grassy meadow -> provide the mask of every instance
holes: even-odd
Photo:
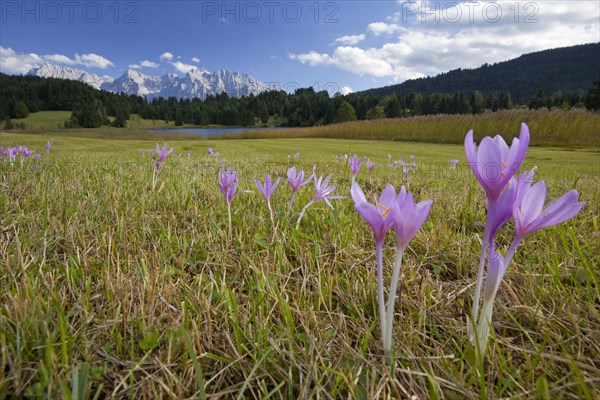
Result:
[[[550,200],[575,187],[586,205],[574,219],[529,236],[520,247],[500,287],[494,313],[495,336],[491,338],[483,369],[471,366],[466,328],[483,234],[476,222],[485,220],[485,195],[466,163],[462,145],[390,141],[301,138],[241,140],[169,140],[175,152],[165,160],[156,189],[151,191],[152,160],[147,151],[161,138],[112,140],[90,131],[73,131],[73,135],[40,133],[0,133],[0,146],[25,145],[41,153],[47,139],[54,142],[50,153],[39,160],[26,159],[23,166],[0,163],[0,398],[64,399],[139,398],[143,399],[226,398],[413,398],[450,399],[504,398],[595,399],[600,386],[600,218],[600,153],[597,147],[573,148],[568,140],[563,146],[530,147],[524,167],[538,166],[536,180],[546,180]],[[357,178],[369,200],[391,182],[397,189],[404,183],[418,201],[433,198],[431,214],[409,247],[403,264],[401,295],[397,301],[394,328],[395,364],[385,362],[378,325],[375,247],[370,228],[354,209],[350,194],[351,172],[342,155],[355,153],[368,157],[376,164],[371,177],[365,165]],[[293,227],[300,210],[314,195],[313,183],[300,189],[288,219],[285,212],[291,191],[284,175],[292,164],[309,173],[315,164],[317,175],[331,173],[337,194],[347,198],[333,201],[334,211],[321,202],[309,208],[298,230]],[[233,201],[233,235],[228,237],[226,202],[217,188],[217,172],[223,160],[238,171],[241,192]],[[283,179],[272,198],[276,224],[273,228],[265,203],[252,182],[269,172]],[[394,159],[415,155],[416,171],[407,178],[400,167],[391,170],[388,154]],[[388,288],[394,251],[394,234],[389,233],[384,250],[385,281]],[[510,224],[500,231],[501,252],[505,253],[513,235]],[[519,132],[508,123],[509,129],[481,129],[478,133],[501,133],[509,140]],[[221,153],[218,160],[206,155],[209,145]],[[535,121],[530,126],[533,143],[538,136]],[[448,167],[452,158],[460,161],[456,169]]]

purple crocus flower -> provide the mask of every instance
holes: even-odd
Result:
[[[295,195],[296,191],[301,187],[307,185],[313,179],[314,175],[309,176],[309,178],[305,180],[304,179],[305,174],[303,170],[297,172],[296,168],[295,166],[288,169],[287,174],[287,178],[292,190],[292,194],[290,200],[286,214],[289,215]]]
[[[20,154],[22,158],[26,158],[34,154],[33,150],[29,149],[25,146],[18,146],[17,151]]]
[[[400,277],[400,269],[404,250],[420,228],[429,214],[432,200],[428,200],[415,204],[412,194],[407,193],[404,185],[397,197],[392,185],[387,185],[380,197],[376,206],[368,203],[358,184],[354,182],[351,189],[351,193],[355,204],[355,208],[367,222],[373,231],[376,245],[377,263],[378,297],[381,331],[385,355],[391,355],[394,311],[396,294]],[[397,249],[390,288],[390,292],[386,310],[383,285],[383,268],[382,251],[386,233],[393,226],[396,233]]]
[[[471,129],[466,135],[464,144],[467,159],[473,172],[485,191],[488,199],[493,200],[498,199],[502,191],[507,184],[517,171],[524,159],[528,148],[530,138],[528,126],[524,122],[521,126],[521,130],[519,138],[514,138],[510,149],[502,137],[498,135],[493,138],[487,136],[482,140],[478,150],[473,139],[473,132]]]
[[[459,162],[459,160],[455,159],[454,160],[450,160],[449,162],[450,166],[451,169],[455,169],[457,165]]]
[[[273,185],[271,175],[267,172],[264,185],[261,185],[260,181],[254,180],[256,186],[266,200],[272,222],[274,225],[273,211],[270,202],[270,198],[280,182],[280,178],[278,178]]]
[[[394,311],[395,300],[399,281],[403,254],[408,244],[413,238],[421,227],[429,214],[432,203],[431,199],[415,204],[412,194],[408,193],[403,185],[400,192],[393,203],[391,209],[392,221],[396,236],[396,258],[394,264],[385,320],[385,331],[383,337],[384,351],[389,355],[392,350],[392,339]]]
[[[396,235],[397,249],[400,251],[404,251],[423,224],[429,214],[432,203],[431,199],[415,204],[414,199],[412,194],[407,192],[403,185],[396,201],[396,205],[398,208],[398,212],[394,213],[393,224]]]
[[[374,163],[369,160],[368,159],[367,166],[370,173],[371,173],[375,165]]]
[[[167,149],[167,144],[165,143],[161,149],[157,143],[156,148],[152,150],[153,158],[155,161],[154,168],[152,186],[153,190],[155,189],[157,182],[158,176],[160,172],[162,165],[163,161],[173,152],[173,148]]]
[[[391,212],[396,198],[396,193],[393,185],[387,185],[380,196],[377,205],[373,205],[368,202],[358,183],[354,182],[351,188],[351,195],[354,202],[354,206],[356,210],[366,221],[370,226],[373,231],[376,246],[382,247],[387,232],[393,225],[393,218],[394,214]]]
[[[18,151],[17,147],[9,147],[4,150],[4,157],[12,164],[18,153]]]
[[[328,206],[332,209],[334,209],[329,200],[336,199],[342,199],[344,196],[334,196],[330,194],[335,190],[335,186],[329,186],[329,182],[331,177],[330,173],[324,180],[322,175],[318,180],[314,177],[314,183],[316,191],[315,195],[311,201],[303,208],[300,214],[296,224],[296,229],[298,229],[301,220],[307,208],[320,200],[324,200]]]
[[[219,181],[218,186],[221,192],[225,197],[228,204],[231,205],[233,199],[236,195],[236,192],[238,185],[236,170],[232,170],[228,168],[225,172],[222,168],[219,172]]]
[[[230,170],[232,169],[223,170],[224,166],[219,172],[219,181],[218,185],[219,189],[223,195],[226,199],[228,208],[228,233],[231,237],[232,227],[231,210],[231,206],[233,199],[236,195],[236,192],[238,185],[236,170]]]
[[[349,164],[353,175],[352,180],[354,182],[356,176],[359,172],[361,168],[363,163],[366,159],[366,157],[359,160],[357,155],[355,153],[354,156],[350,159]]]
[[[214,157],[214,158],[218,158],[219,154],[219,152],[215,152],[213,149],[213,147],[208,147],[207,151],[207,155],[210,155]]]
[[[494,301],[502,279],[521,241],[529,234],[542,229],[565,221],[576,215],[584,205],[584,202],[577,202],[578,194],[577,190],[572,190],[553,202],[544,207],[546,192],[545,182],[541,182],[531,185],[535,168],[529,172],[521,174],[517,180],[513,180],[506,191],[513,187],[515,192],[510,210],[515,222],[515,238],[505,258],[493,249],[493,242],[491,245],[489,262],[484,291],[484,296],[481,313],[477,318],[478,342],[478,347],[481,354],[485,352],[488,341]]]
[[[157,156],[155,164],[155,168],[156,170],[160,170],[163,162],[166,158],[168,156],[173,152],[173,148],[170,148],[168,151],[166,142],[165,145],[164,143],[161,149],[158,144],[156,144],[156,148],[154,154]]]
[[[341,153],[338,153],[336,157],[336,162],[338,162],[341,156]]]
[[[294,154],[294,159],[296,159],[296,160],[300,158],[301,154],[302,153],[298,152]]]
[[[269,201],[271,196],[281,180],[278,177],[274,184],[272,182],[271,175],[267,173],[266,176],[264,186],[257,180],[253,180],[256,186],[263,195],[263,196],[267,202]]]
[[[467,159],[474,174],[486,193],[488,201],[488,213],[484,233],[482,250],[479,264],[472,311],[472,316],[474,323],[478,315],[485,263],[488,252],[493,255],[493,243],[495,233],[505,221],[506,211],[513,200],[514,190],[505,194],[500,201],[501,194],[514,176],[524,159],[526,154],[530,138],[528,126],[522,123],[519,138],[514,138],[510,149],[502,137],[498,135],[493,138],[488,136],[483,139],[478,150],[473,139],[473,133],[472,129],[466,135],[464,145]],[[472,343],[475,338],[471,337]]]
[[[545,206],[544,203],[546,196],[546,187],[543,181],[538,182],[532,186],[530,182],[533,175],[533,170],[528,174],[523,174],[518,178],[516,199],[513,204],[512,213],[515,224],[515,242],[521,242],[528,235],[541,229],[561,223],[575,216],[585,204],[585,202],[578,202],[578,194],[577,190],[571,190],[556,200]]]
[[[287,178],[290,185],[293,193],[297,191],[300,187],[307,185],[313,179],[313,175],[309,176],[309,178],[305,180],[304,179],[305,174],[303,170],[297,172],[296,168],[295,166],[288,169],[287,174]]]
[[[377,205],[373,205],[368,202],[358,183],[354,182],[351,188],[351,195],[354,202],[354,207],[358,213],[362,216],[372,229],[375,241],[376,248],[377,266],[378,300],[380,323],[381,336],[385,339],[386,326],[387,322],[385,308],[384,288],[383,277],[383,246],[385,239],[387,233],[393,224],[394,213],[392,212],[396,199],[396,193],[393,185],[387,185],[380,196]],[[384,348],[387,347],[384,341]]]
[[[45,148],[46,154],[49,154],[51,148],[53,144],[51,141],[47,141],[45,145]]]
[[[345,197],[341,196],[333,196],[329,194],[334,191],[336,187],[334,186],[329,186],[329,182],[331,177],[330,173],[324,180],[322,176],[317,180],[315,176],[314,181],[316,191],[315,195],[312,201],[316,202],[320,200],[324,200],[328,206],[332,209],[334,209],[332,205],[329,200],[336,199],[341,199]]]

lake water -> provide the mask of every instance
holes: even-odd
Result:
[[[271,128],[267,127],[268,128],[197,128],[175,129],[151,130],[152,133],[169,134],[182,134],[191,135],[212,136],[228,134],[234,134],[243,132],[263,130],[278,129],[288,129],[279,127],[275,128]]]

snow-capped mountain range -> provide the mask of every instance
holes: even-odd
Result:
[[[205,99],[207,95],[214,95],[224,92],[233,97],[239,97],[251,94],[258,94],[265,91],[280,89],[275,85],[271,85],[261,82],[246,74],[239,72],[233,72],[225,70],[218,70],[213,73],[205,70],[193,69],[182,77],[172,73],[161,76],[145,75],[133,69],[128,69],[121,77],[114,79],[108,76],[100,76],[78,69],[50,64],[44,64],[39,67],[31,69],[27,75],[75,80],[86,83],[95,88],[113,92],[139,95],[145,97],[149,100],[160,96],[166,98],[172,96],[180,98],[196,98]]]

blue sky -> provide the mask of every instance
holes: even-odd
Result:
[[[502,61],[533,51],[600,41],[600,7],[597,1],[503,1],[491,3],[486,1],[455,2],[445,1],[178,1],[2,1],[0,5],[0,71],[7,73],[25,73],[31,68],[47,62],[79,68],[101,75],[120,76],[127,68],[134,68],[147,75],[184,74],[193,67],[211,71],[222,69],[245,72],[264,82],[277,83],[287,89],[312,86],[319,90],[349,92],[398,83],[407,79],[435,74],[457,68],[473,68],[485,63]]]

